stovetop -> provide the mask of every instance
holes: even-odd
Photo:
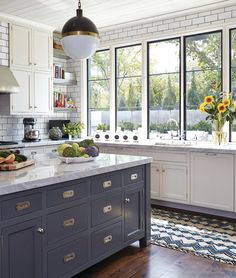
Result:
[[[12,141],[0,141],[0,146],[7,145],[13,145],[18,144],[18,142]]]

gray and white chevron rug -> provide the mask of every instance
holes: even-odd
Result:
[[[199,256],[206,257],[218,261],[231,264],[236,265],[236,223],[222,220],[209,218],[202,216],[189,214],[181,212],[176,212],[154,208],[152,209],[151,230],[151,243],[157,245],[170,248],[184,252],[189,252]]]

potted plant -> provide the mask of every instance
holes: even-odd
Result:
[[[81,133],[84,128],[84,124],[80,122],[74,123],[70,122],[65,125],[64,124],[62,130],[64,134],[68,134],[69,136],[69,140],[71,140],[73,138],[80,136]]]
[[[101,131],[106,132],[109,128],[109,126],[108,125],[104,123],[101,123],[97,125],[96,128],[97,131]]]

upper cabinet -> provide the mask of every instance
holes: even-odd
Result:
[[[53,51],[52,32],[44,30],[41,30],[23,26],[12,24],[10,31],[10,65],[20,86],[20,93],[11,96],[11,114],[33,114],[52,113],[53,111],[52,96],[52,78],[53,56]]]
[[[11,66],[18,67],[31,67],[31,29],[24,27],[16,25],[12,25],[10,31],[10,56]]]
[[[10,49],[11,49],[10,53],[11,59],[11,67],[18,67],[31,70],[31,69],[47,71],[52,71],[52,36],[51,32],[43,31],[29,28],[22,26],[15,25],[11,25],[11,36],[10,34],[11,42]]]

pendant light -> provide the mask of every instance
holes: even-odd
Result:
[[[84,59],[89,57],[94,54],[98,46],[99,40],[99,34],[97,29],[94,23],[89,19],[83,16],[83,12],[81,8],[81,4],[79,0],[77,12],[77,16],[73,17],[66,22],[62,29],[62,40],[61,40],[63,48],[66,54],[72,58],[77,59]]]

